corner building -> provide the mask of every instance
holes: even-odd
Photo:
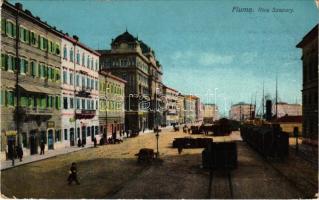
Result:
[[[8,150],[17,144],[23,146],[24,155],[31,155],[39,153],[40,149],[39,145],[42,140],[45,144],[45,150],[54,150],[61,142],[61,126],[60,105],[61,91],[60,84],[61,52],[60,50],[62,33],[44,22],[38,17],[33,16],[29,10],[24,10],[22,4],[18,3],[13,5],[4,0],[1,9],[1,110],[1,161],[8,158]]]

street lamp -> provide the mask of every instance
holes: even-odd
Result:
[[[157,134],[155,134],[157,142],[157,147],[156,158],[159,158],[159,142],[158,144],[159,139],[159,135],[160,129],[159,131],[158,125],[154,130],[154,132]]]

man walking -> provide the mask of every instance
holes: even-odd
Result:
[[[17,155],[20,161],[21,162],[22,162],[23,154],[23,150],[21,146],[22,145],[18,145],[16,149]]]
[[[40,146],[40,155],[44,155],[44,151],[45,147],[44,141],[42,139]]]
[[[77,178],[77,170],[76,163],[73,162],[70,169],[69,174],[69,176],[67,180],[69,185],[71,185],[74,180],[78,186],[80,184]]]

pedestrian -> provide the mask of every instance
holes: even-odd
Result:
[[[77,178],[77,168],[76,163],[73,162],[71,165],[69,173],[69,176],[67,180],[69,185],[71,185],[73,181],[75,181],[77,185],[78,183],[78,185],[80,184]]]
[[[94,147],[97,147],[97,141],[95,136],[93,140],[94,144]]]
[[[44,156],[44,152],[45,146],[44,142],[42,139],[40,146],[40,155],[42,155],[43,154]]]
[[[20,161],[21,162],[22,162],[23,154],[23,150],[21,146],[22,145],[18,145],[16,149],[17,155]]]
[[[12,161],[12,166],[16,165],[15,164],[14,160],[15,162],[16,153],[14,145],[10,145],[8,148],[8,153],[9,157]]]
[[[183,149],[179,144],[178,149],[178,153],[181,154]]]
[[[81,147],[82,145],[81,139],[79,137],[77,143],[78,143],[78,147]]]

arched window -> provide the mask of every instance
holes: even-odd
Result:
[[[67,60],[67,51],[66,44],[63,49],[63,59]]]

